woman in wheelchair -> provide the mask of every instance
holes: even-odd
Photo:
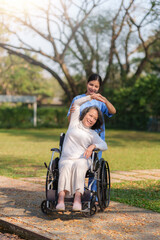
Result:
[[[103,123],[103,120],[101,112],[98,107],[94,106],[88,107],[83,110],[80,117],[80,106],[84,103],[93,99],[97,97],[94,94],[77,99],[74,103],[75,111],[72,113],[68,130],[65,136],[62,152],[59,162],[59,169],[58,192],[58,203],[56,207],[57,210],[65,210],[65,206],[64,199],[66,194],[74,196],[74,200],[72,210],[75,211],[80,211],[82,208],[81,201],[81,197],[84,192],[84,187],[85,175],[91,164],[91,157],[93,149],[97,148],[102,151],[107,150],[107,144],[100,138],[95,129],[100,129]]]

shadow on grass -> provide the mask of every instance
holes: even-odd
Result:
[[[35,141],[42,141],[46,140],[51,141],[58,141],[61,133],[64,132],[66,132],[66,129],[0,129],[0,133],[4,133],[10,136],[20,137],[19,136],[25,137],[30,140]]]
[[[133,131],[117,130],[116,132],[114,131],[110,137],[110,141],[114,143],[115,139],[119,139],[120,141],[122,140],[126,142],[138,142],[136,143],[143,141],[155,143],[160,143],[160,133],[141,132],[137,131]]]
[[[2,176],[6,176],[15,178],[30,177],[44,176],[46,173],[46,169],[44,165],[44,162],[39,163],[35,163],[31,161],[26,161],[26,159],[20,158],[15,157],[17,158],[6,157],[6,158],[0,159],[0,175]]]

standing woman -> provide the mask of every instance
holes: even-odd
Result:
[[[87,90],[85,94],[77,95],[79,96],[74,97],[71,104],[67,115],[70,122],[70,117],[73,111],[74,112],[75,110],[74,105],[74,101],[87,95],[92,95],[96,93],[96,98],[92,99],[91,101],[85,102],[85,103],[81,105],[80,110],[82,112],[84,108],[92,106],[96,106],[101,110],[102,114],[102,115],[107,115],[108,117],[112,117],[116,112],[116,110],[114,106],[104,97],[100,94],[98,93],[102,84],[102,79],[100,75],[96,74],[92,74],[88,79],[87,84]],[[98,131],[100,132],[100,136],[104,141],[105,139],[105,122],[103,121],[102,131]],[[101,153],[100,151],[99,157],[101,157]],[[104,116],[103,117],[104,120]]]
[[[86,107],[94,106],[97,106],[100,110],[102,114],[103,118],[103,125],[101,129],[102,130],[97,131],[99,134],[101,138],[101,139],[105,141],[105,128],[104,115],[108,115],[106,116],[111,117],[116,113],[116,110],[114,106],[104,97],[100,94],[98,93],[102,84],[102,79],[100,75],[98,74],[93,74],[88,78],[87,85],[87,90],[85,94],[82,94],[75,97],[73,99],[67,115],[70,122],[71,113],[72,114],[75,110],[74,105],[74,101],[77,99],[81,98],[88,95],[91,95],[95,94],[93,99],[90,101],[88,101],[81,105],[80,110],[81,113]],[[92,186],[92,190],[96,190],[96,180]],[[100,151],[98,155],[99,159],[102,157],[102,152]],[[91,178],[90,181],[91,183]]]

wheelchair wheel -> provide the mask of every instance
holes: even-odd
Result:
[[[103,159],[101,159],[100,168],[98,170],[97,190],[97,195],[100,209],[103,211],[108,207],[110,200],[110,172],[108,162]]]
[[[91,204],[90,209],[89,211],[88,207],[88,203],[87,202],[82,204],[82,209],[85,211],[81,213],[84,215],[82,216],[87,217],[92,217],[95,213],[96,215],[97,210],[97,206],[94,202],[94,204]]]
[[[44,214],[49,214],[50,212],[48,208],[47,207],[47,200],[44,200],[41,204],[41,209]]]

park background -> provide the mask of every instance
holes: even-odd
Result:
[[[36,96],[38,105],[37,112],[37,127],[33,129],[33,108],[31,104],[21,103],[0,103],[0,139],[1,143],[0,154],[0,175],[18,178],[25,177],[44,177],[46,171],[42,163],[50,161],[50,148],[58,146],[60,132],[66,132],[68,124],[67,115],[68,108],[73,97],[84,92],[86,88],[86,80],[91,73],[96,72],[102,76],[103,82],[101,92],[117,109],[116,115],[109,119],[106,118],[106,138],[109,148],[102,156],[110,163],[111,171],[121,170],[126,171],[138,169],[160,169],[160,161],[160,72],[160,2],[151,0],[143,1],[136,0],[128,1],[111,1],[93,0],[89,1],[65,0],[59,0],[55,1],[49,0],[40,1],[36,0],[29,1],[17,0],[10,1],[6,0],[0,0],[0,95],[7,96]],[[149,180],[140,182],[126,182],[112,185],[112,199],[147,208],[159,211],[160,200],[159,181]]]

